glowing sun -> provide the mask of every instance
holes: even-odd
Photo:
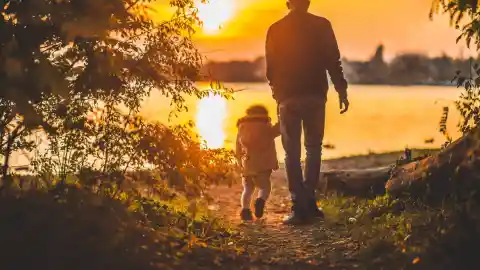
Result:
[[[234,0],[208,0],[204,3],[202,3],[202,0],[196,0],[195,3],[198,10],[198,18],[202,21],[203,25],[203,29],[205,33],[213,34],[217,32],[221,29],[224,24],[233,17],[235,8]]]
[[[223,128],[224,124],[227,114],[227,103],[225,99],[219,96],[214,95],[210,95],[198,101],[197,108],[196,121],[196,125],[200,135],[206,143],[206,147],[213,149],[223,147],[225,141],[226,135]]]

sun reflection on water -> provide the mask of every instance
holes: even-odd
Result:
[[[224,129],[224,122],[227,116],[227,103],[225,99],[217,95],[212,95],[205,97],[198,101],[197,105],[196,122],[196,126],[198,130],[199,134],[206,143],[206,147],[213,149],[224,147],[226,136]]]

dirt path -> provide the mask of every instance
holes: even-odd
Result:
[[[312,225],[295,227],[283,225],[281,221],[290,211],[289,193],[282,172],[276,172],[272,177],[272,193],[266,207],[265,217],[252,223],[242,223],[239,216],[240,206],[240,195],[242,191],[241,184],[230,187],[221,186],[213,188],[210,193],[214,197],[218,214],[240,232],[240,238],[238,243],[252,257],[270,263],[278,263],[290,265],[289,269],[319,269],[320,265],[323,269],[327,268],[344,269],[354,269],[358,267],[356,262],[352,259],[358,248],[358,244],[351,240],[349,233],[344,226],[330,222],[328,216],[325,221],[319,221]]]

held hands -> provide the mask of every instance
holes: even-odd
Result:
[[[349,108],[349,102],[347,97],[340,97],[339,101],[340,103],[340,114],[343,114],[347,112]]]

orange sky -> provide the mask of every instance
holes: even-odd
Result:
[[[448,20],[445,16],[436,16],[432,22],[428,16],[432,0],[312,0],[311,12],[328,18],[332,23],[337,36],[342,55],[352,59],[364,59],[369,57],[380,42],[386,46],[387,57],[391,57],[400,52],[420,52],[432,55],[438,55],[444,52],[453,56],[459,56],[463,50],[464,55],[468,55],[468,51],[462,41],[456,45],[455,40],[459,32],[449,25]],[[265,34],[269,25],[283,16],[288,12],[285,6],[285,0],[212,0],[211,7],[204,7],[203,15],[206,19],[206,24],[217,21],[223,17],[226,21],[221,29],[213,33],[199,33],[195,35],[195,40],[200,49],[209,60],[252,59],[263,54]],[[157,8],[161,10],[168,1],[162,0]]]

